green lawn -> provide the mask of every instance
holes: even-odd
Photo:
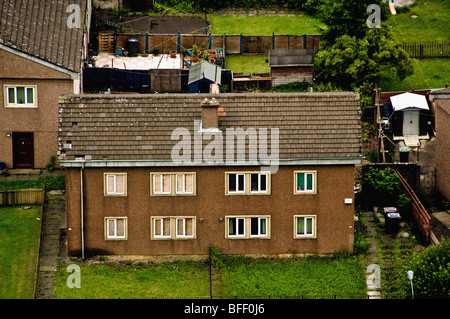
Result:
[[[405,10],[406,12],[399,11],[397,15],[394,16],[390,15],[387,20],[386,23],[391,26],[398,40],[402,42],[415,41],[443,41],[450,40],[450,1],[446,0],[418,0],[410,8]],[[418,17],[415,18],[411,17],[414,15]]]
[[[283,296],[292,297],[317,298],[333,298],[334,296],[343,298],[364,297],[366,290],[366,284],[362,262],[355,258],[351,258],[344,260],[335,260],[325,257],[305,258],[300,261],[280,261],[276,262],[263,260],[259,261],[249,262],[245,259],[225,269],[222,281],[223,294],[227,296],[236,296],[277,297]]]
[[[444,88],[446,84],[450,84],[450,61],[449,57],[444,59],[413,59],[414,73],[401,81],[395,80],[390,74],[386,73],[382,74],[380,81],[381,90],[385,92],[390,91],[408,91],[413,89],[417,90],[421,89],[440,88]]]
[[[232,262],[228,267],[213,270],[213,296],[237,296],[244,297],[248,296],[261,297],[276,296],[280,297],[289,296],[321,297],[325,298],[336,295],[344,298],[350,296],[364,296],[366,289],[363,266],[356,258],[338,261],[327,258],[317,258],[294,261],[255,260],[237,257],[228,259]],[[190,298],[208,297],[210,292],[209,281],[209,265],[205,262],[179,261],[175,263],[115,265],[102,264],[92,265],[80,264],[80,274],[81,288],[68,288],[66,282],[69,275],[66,271],[66,265],[59,266],[56,277],[55,298],[61,299],[74,298],[175,298],[179,297]]]
[[[320,27],[323,26],[322,22],[316,17],[308,15],[282,16],[219,16],[212,14],[208,16],[211,24],[213,34],[227,34],[260,35],[285,34],[293,35],[312,34],[320,34]]]
[[[226,55],[226,68],[231,70],[235,73],[253,74],[256,73],[270,73],[270,68],[265,60],[268,59],[268,55],[264,54],[247,54],[245,55]]]
[[[165,263],[146,265],[142,264],[120,265],[101,264],[95,265],[87,265],[80,262],[80,278],[81,288],[68,288],[66,282],[69,275],[66,271],[67,265],[60,265],[56,274],[54,297],[58,299],[89,298],[166,298],[175,298],[179,297],[192,298],[200,297],[209,295],[209,268],[207,264],[203,263],[187,261],[180,261],[172,263]]]
[[[26,210],[21,206],[15,207],[0,207],[0,299],[30,299],[34,297],[34,283],[39,249],[41,206],[31,206],[31,209]]]

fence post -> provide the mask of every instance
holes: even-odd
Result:
[[[242,56],[243,52],[243,37],[241,32],[240,37],[240,53]]]
[[[273,31],[272,38],[272,49],[275,49],[275,36]]]
[[[177,37],[177,53],[180,53],[180,32],[178,32]]]
[[[307,47],[307,36],[305,33],[303,36],[303,49],[306,49]]]
[[[146,34],[146,44],[145,42],[146,47],[145,52],[148,53],[149,41],[149,35],[147,31]]]

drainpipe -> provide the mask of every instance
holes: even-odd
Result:
[[[82,257],[83,261],[85,257],[84,254],[84,199],[83,180],[83,176],[84,162],[82,162],[82,165],[80,171],[80,204],[81,210],[80,208],[81,217],[80,215],[81,233],[81,248]]]

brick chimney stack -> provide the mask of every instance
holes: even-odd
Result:
[[[213,98],[209,101],[206,97],[205,100],[201,103],[202,111],[202,127],[203,129],[212,128],[218,128],[218,115],[219,103]]]

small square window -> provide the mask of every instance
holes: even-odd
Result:
[[[294,238],[315,238],[316,236],[316,216],[294,216],[295,230]]]
[[[127,239],[127,218],[125,217],[108,217],[106,218],[105,219],[105,229],[106,239]]]
[[[126,184],[126,173],[105,173],[105,196],[112,196],[116,195],[121,196],[126,196],[127,187]]]
[[[294,193],[296,194],[309,193],[316,193],[316,172],[314,171],[297,171],[299,172],[294,172],[294,189],[295,189]]]

